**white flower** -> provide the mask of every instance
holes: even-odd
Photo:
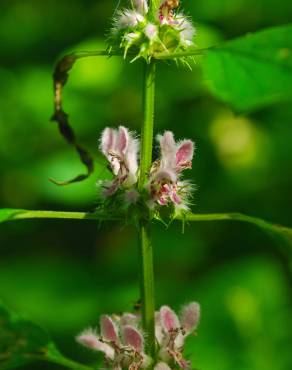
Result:
[[[109,196],[114,194],[121,186],[128,188],[132,186],[137,182],[138,160],[139,141],[137,140],[130,131],[121,125],[118,130],[107,128],[102,132],[100,143],[100,150],[108,160],[113,173],[115,175],[115,179],[111,182],[105,184],[106,190],[105,195]]]
[[[121,11],[118,16],[115,22],[117,29],[121,29],[132,28],[136,27],[139,23],[144,22],[145,20],[144,16],[140,13],[138,11],[125,9],[126,10]]]
[[[187,17],[186,17],[181,13],[177,15],[176,20],[177,21],[175,27],[180,33],[181,44],[185,47],[189,47],[193,45],[194,44],[193,40],[195,35],[196,35],[196,30],[193,25],[191,21],[189,21]]]
[[[151,23],[147,23],[147,24],[144,29],[144,32],[146,36],[149,40],[153,40],[157,38],[158,38],[158,27],[155,25]]]

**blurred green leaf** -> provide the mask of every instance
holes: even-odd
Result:
[[[286,100],[292,96],[292,25],[289,25],[265,30],[230,41],[217,48],[211,49],[207,52],[203,62],[203,67],[205,76],[213,93],[225,102],[229,103],[238,111],[245,111],[254,109],[277,101]]]
[[[86,366],[80,365],[62,356],[48,336],[46,332],[36,325],[19,317],[5,308],[1,303],[0,306],[0,368],[3,370],[13,369],[23,365],[38,361],[42,361],[51,362],[63,365],[71,369],[90,370],[90,368]]]
[[[0,366],[2,370],[15,368],[16,367],[33,362],[38,358],[45,356],[47,356],[48,348],[51,344],[48,337],[45,332],[40,329],[40,328],[29,322],[16,317],[9,312],[0,304]]]

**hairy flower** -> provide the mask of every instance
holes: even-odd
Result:
[[[200,307],[198,303],[192,302],[183,308],[179,319],[176,314],[169,306],[162,306],[156,318],[156,326],[157,338],[160,349],[159,355],[162,360],[167,363],[172,361],[183,369],[190,369],[190,363],[183,358],[183,349],[186,337],[195,331],[199,323],[200,317]]]
[[[111,169],[115,177],[113,181],[107,182],[102,185],[105,187],[104,195],[108,196],[112,195],[121,187],[126,188],[124,189],[130,188],[137,182],[138,160],[139,142],[129,130],[122,126],[120,126],[118,130],[107,128],[102,132],[100,143],[100,150],[108,160]]]
[[[171,370],[171,369],[166,363],[162,362],[158,363],[154,368],[154,370]]]
[[[92,350],[101,352],[104,354],[106,362],[110,364],[113,369],[119,370],[126,367],[130,370],[137,370],[145,368],[149,365],[150,360],[144,352],[144,339],[141,330],[136,326],[130,324],[120,316],[115,316],[111,317],[107,315],[103,315],[100,319],[100,335],[95,331],[91,329],[86,330],[79,335],[76,339],[80,344]]]
[[[88,329],[81,333],[76,339],[80,344],[94,351],[98,351],[103,353],[107,364],[114,370],[120,370],[123,368],[130,370],[137,370],[146,368],[153,364],[155,370],[169,370],[177,366],[183,369],[189,369],[190,364],[183,356],[183,350],[185,338],[196,330],[200,317],[200,307],[198,303],[192,302],[183,308],[179,318],[176,314],[169,306],[163,306],[156,314],[155,331],[156,339],[158,346],[158,353],[156,361],[145,354],[144,349],[145,340],[142,332],[140,328],[141,322],[141,316],[128,313],[119,316],[115,315],[111,316],[103,315],[100,318],[100,335],[96,330]]]
[[[166,0],[160,2],[159,6],[156,10],[156,17],[149,13],[149,5],[147,0],[131,0],[129,2],[132,8],[120,10],[115,17],[110,39],[112,46],[124,48],[124,55],[126,56],[130,48],[134,55],[133,61],[142,56],[148,62],[157,54],[162,53],[181,52],[194,45],[194,38],[196,31],[190,20],[182,13],[176,11],[179,6],[179,0]]]
[[[167,131],[162,135],[158,135],[157,139],[160,145],[160,150],[161,156],[159,160],[153,163],[150,173],[150,179],[147,187],[150,193],[151,201],[149,205],[153,207],[157,203],[162,206],[165,206],[170,204],[174,205],[176,209],[187,210],[192,188],[189,182],[181,180],[181,174],[184,170],[192,167],[192,161],[194,153],[194,143],[190,140],[184,140],[176,143],[172,132]]]

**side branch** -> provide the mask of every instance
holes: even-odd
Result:
[[[10,221],[29,219],[61,219],[82,220],[105,221],[122,221],[126,218],[122,215],[110,216],[96,212],[74,212],[52,211],[29,210],[15,209],[0,209],[0,223]],[[191,213],[180,217],[175,218],[175,220],[189,222],[204,222],[227,221],[238,221],[252,224],[266,231],[281,234],[292,238],[292,228],[277,224],[272,223],[262,219],[240,213],[225,213],[203,214],[195,214]]]
[[[291,240],[290,241],[292,244],[292,228],[269,222],[260,218],[255,217],[247,215],[240,213],[225,213],[203,214],[196,214],[190,213],[183,216],[175,219],[188,222],[204,222],[227,221],[238,221],[247,223],[252,224],[260,228],[264,231],[269,232],[283,236]]]
[[[2,222],[18,220],[33,219],[56,219],[79,220],[83,220],[106,221],[116,221],[123,220],[123,216],[113,216],[109,217],[108,215],[95,212],[74,212],[52,211],[36,211],[32,210],[10,209],[0,209],[0,223]]]

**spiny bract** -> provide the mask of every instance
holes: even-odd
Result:
[[[132,61],[142,57],[148,62],[154,57],[160,54],[177,53],[185,51],[189,48],[194,46],[194,38],[196,31],[190,19],[178,10],[179,6],[179,0],[171,0],[161,1],[159,8],[151,11],[149,6],[147,0],[131,0],[129,9],[120,9],[114,17],[113,26],[110,35],[110,48],[123,48],[125,58],[129,51],[133,57]]]

